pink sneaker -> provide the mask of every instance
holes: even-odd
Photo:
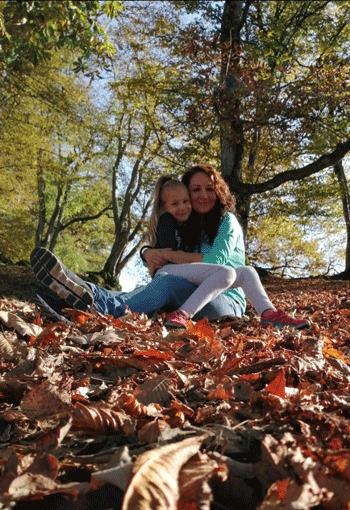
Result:
[[[310,324],[307,320],[301,319],[295,319],[289,316],[281,309],[276,309],[278,310],[273,310],[265,313],[261,320],[261,324],[265,327],[270,324],[280,329],[287,327],[298,329],[302,329],[309,328]]]
[[[165,320],[164,319],[164,324],[165,326],[177,328],[181,328],[185,329],[186,328],[186,324],[190,319],[190,317],[188,313],[181,310],[177,310],[168,314]]]

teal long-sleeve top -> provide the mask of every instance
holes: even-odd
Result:
[[[231,213],[227,213],[222,219],[219,226],[217,234],[212,245],[209,244],[209,240],[205,234],[202,238],[199,251],[203,254],[203,262],[228,266],[235,268],[240,267],[245,265],[245,249],[242,229],[236,217]],[[240,287],[226,291],[223,293],[241,304],[244,313],[246,306],[245,296],[243,291]]]

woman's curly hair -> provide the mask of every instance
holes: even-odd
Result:
[[[193,166],[186,170],[182,177],[182,181],[189,189],[189,185],[192,178],[196,173],[201,172],[207,174],[212,182],[217,196],[220,203],[220,209],[223,215],[228,212],[231,212],[236,215],[236,204],[235,199],[232,195],[229,189],[228,185],[221,175],[212,166],[203,164],[198,164]]]
[[[210,243],[212,244],[217,234],[221,219],[229,212],[230,212],[237,216],[235,199],[232,195],[227,184],[223,178],[212,166],[204,164],[198,164],[189,168],[182,176],[182,182],[189,188],[192,177],[199,172],[206,174],[212,182],[214,190],[217,196],[216,202],[213,209],[202,218],[200,220],[202,230],[208,235]]]

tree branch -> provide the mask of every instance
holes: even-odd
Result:
[[[80,222],[84,223],[88,221],[96,219],[100,217],[108,210],[112,210],[112,203],[111,203],[94,215],[80,216],[72,219],[66,223],[61,225],[59,231],[62,231],[67,228],[71,225],[75,223]]]
[[[334,151],[328,154],[323,155],[315,161],[303,167],[292,170],[288,170],[280,173],[265,182],[252,184],[242,182],[238,177],[233,174],[227,176],[227,180],[230,187],[231,192],[249,195],[262,193],[276,188],[286,182],[300,180],[310,176],[335,165],[350,151],[350,138],[344,142],[339,142]]]

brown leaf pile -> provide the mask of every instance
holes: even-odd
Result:
[[[350,502],[350,283],[306,280],[291,282],[279,281],[267,283],[266,288],[275,305],[299,317],[310,317],[311,329],[302,331],[263,329],[250,305],[244,319],[209,323],[205,320],[189,324],[186,331],[166,330],[161,316],[150,319],[143,315],[131,314],[118,320],[71,310],[71,324],[53,322],[41,315],[32,303],[6,298],[0,299],[0,509],[21,510],[34,502],[36,509],[89,510],[143,510],[288,509],[349,510]]]

